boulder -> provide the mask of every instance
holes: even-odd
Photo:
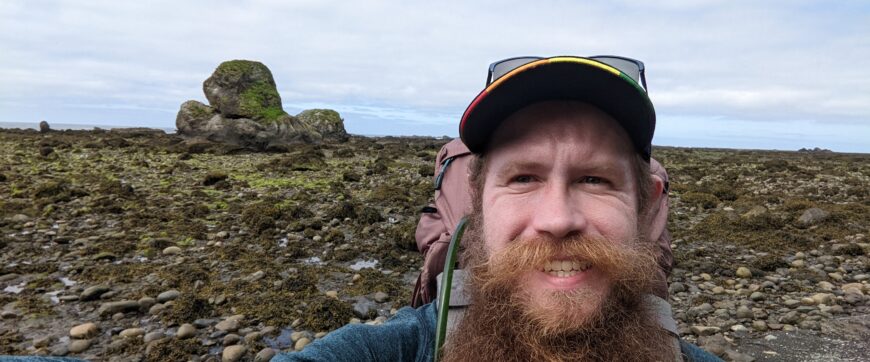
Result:
[[[321,134],[324,139],[335,142],[346,142],[349,138],[343,124],[343,120],[340,116],[338,112],[330,109],[310,109],[302,112],[296,116],[299,120],[312,128],[312,129]]]
[[[806,210],[798,219],[798,224],[802,226],[809,226],[814,225],[826,220],[830,215],[830,213],[826,211],[819,208],[814,207]]]
[[[276,85],[270,70],[260,62],[244,60],[233,60],[221,63],[212,74],[203,84],[203,90],[210,105],[223,115],[233,118],[266,119],[273,119],[285,114],[282,108],[280,96],[277,91]]]
[[[39,124],[39,131],[42,133],[46,133],[50,131],[51,131],[51,129],[49,123],[43,120]]]
[[[259,62],[243,60],[235,60],[222,63],[204,83],[203,88],[210,105],[191,100],[182,104],[176,118],[176,125],[179,135],[188,138],[188,142],[208,142],[254,150],[286,149],[291,144],[320,142],[323,138],[317,129],[322,129],[329,132],[329,139],[339,140],[347,136],[337,112],[311,117],[311,124],[285,113],[269,68]]]

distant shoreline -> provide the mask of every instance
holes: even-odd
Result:
[[[125,126],[123,125],[108,125],[86,124],[56,123],[49,123],[50,128],[53,130],[87,130],[102,129],[106,130],[116,128],[146,128],[162,130],[167,133],[175,133],[177,128],[159,127]],[[39,122],[0,122],[0,129],[39,129]]]

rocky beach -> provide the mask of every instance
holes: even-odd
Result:
[[[187,142],[180,136],[146,128],[84,131],[0,130],[0,354],[70,356],[99,361],[265,361],[275,352],[298,349],[347,323],[381,323],[407,303],[422,261],[413,234],[420,211],[432,198],[434,157],[446,139],[350,137],[346,142],[286,146],[259,152],[220,147],[209,143]],[[793,152],[673,148],[659,147],[653,153],[671,173],[671,227],[676,264],[670,280],[671,300],[682,337],[728,360],[788,361],[861,361],[870,354],[870,154],[836,154],[821,150]]]

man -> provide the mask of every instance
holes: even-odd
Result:
[[[696,361],[718,360],[696,347],[677,340],[659,324],[659,316],[647,297],[653,290],[657,271],[655,244],[649,239],[663,227],[651,211],[663,195],[664,182],[650,175],[650,151],[655,122],[655,112],[643,86],[642,63],[619,57],[588,58],[557,57],[494,63],[488,85],[469,105],[460,124],[460,138],[476,156],[470,170],[473,200],[464,263],[470,272],[471,304],[443,347],[443,360],[542,360],[671,361],[681,359]],[[347,325],[308,346],[301,353],[276,355],[275,361],[304,360],[430,360],[434,357],[435,305],[428,304],[416,309],[404,308],[382,326]]]

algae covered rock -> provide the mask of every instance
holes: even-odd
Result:
[[[291,144],[320,142],[323,136],[307,124],[284,112],[272,74],[266,66],[259,62],[244,60],[232,60],[220,64],[214,72],[203,84],[203,89],[210,105],[191,100],[182,104],[176,119],[178,133],[193,142],[208,141],[221,144],[256,150],[282,149]]]
[[[246,118],[258,120],[274,120],[286,114],[282,108],[280,96],[277,91],[276,84],[270,71],[265,65],[259,62],[246,60],[233,60],[221,63],[210,77],[203,84],[203,90],[210,105],[223,115],[232,118]]]
[[[330,109],[310,109],[302,112],[296,116],[299,120],[308,125],[313,129],[322,135],[324,139],[337,142],[346,142],[348,139],[348,135],[343,125],[343,121],[338,112]]]

